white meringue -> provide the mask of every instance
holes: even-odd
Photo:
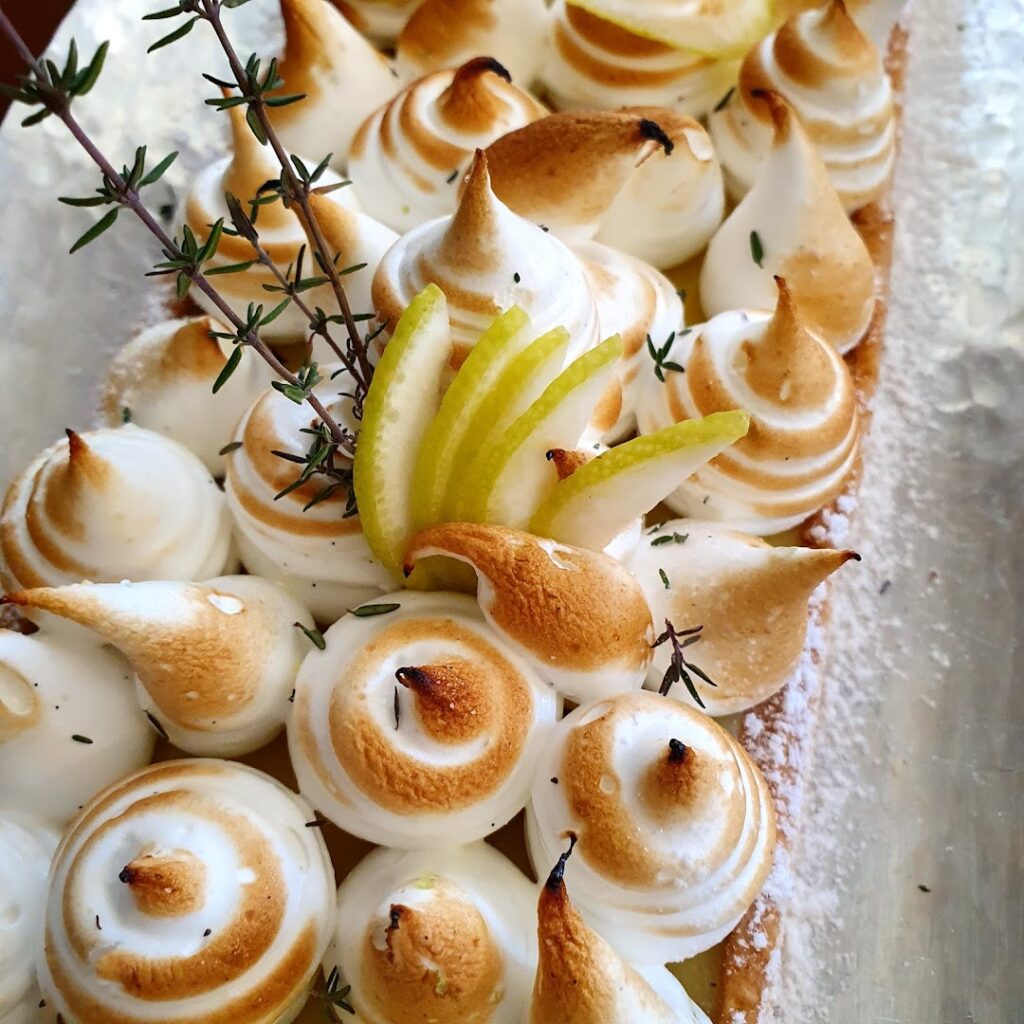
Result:
[[[457,209],[459,184],[477,148],[483,148],[500,136],[545,115],[546,111],[529,93],[512,84],[504,67],[491,57],[478,57],[455,69],[442,70],[419,79],[367,119],[355,135],[349,158],[349,174],[360,202],[371,215],[401,231],[407,231],[428,220],[451,214]]]
[[[541,74],[547,94],[558,109],[618,108],[623,105],[644,105],[668,107],[697,118],[709,112],[735,82],[739,62],[731,59],[715,60],[634,33],[565,0],[555,0],[553,42]]]
[[[35,966],[36,947],[41,946],[50,860],[59,838],[58,833],[50,826],[35,818],[0,809],[0,943],[0,1024],[33,1024],[42,1019]]]
[[[298,669],[311,644],[299,628],[313,630],[314,623],[307,610],[277,584],[254,576],[227,576],[197,584],[169,581],[111,584],[85,584],[29,590],[10,596],[12,603],[67,618],[90,629],[121,651],[133,668],[141,707],[164,731],[175,746],[191,754],[237,757],[266,744],[284,725]]]
[[[157,737],[136,701],[129,667],[121,656],[86,637],[73,639],[44,629],[30,636],[0,629],[0,806],[63,823],[98,791],[117,778],[148,763]]]
[[[644,590],[656,625],[670,620],[679,630],[702,624],[701,640],[691,657],[716,684],[713,688],[693,678],[707,712],[715,717],[748,710],[777,692],[795,675],[804,652],[809,620],[808,599],[817,586],[846,562],[858,557],[853,551],[776,546],[718,523],[690,519],[669,521],[643,537],[625,563]],[[667,643],[656,648],[646,681],[647,689],[658,690],[670,663],[671,651]],[[668,695],[685,703],[692,700],[686,686],[676,683]],[[662,571],[671,583],[667,589],[661,576]]]
[[[403,27],[418,7],[422,4],[424,0],[337,0],[337,5],[352,25],[379,45],[387,47],[392,45]]]
[[[700,276],[701,303],[708,316],[735,309],[772,309],[775,301],[774,275],[786,278],[803,324],[844,353],[860,342],[870,322],[875,304],[875,268],[864,242],[850,222],[828,178],[828,172],[789,105],[771,90],[758,95],[769,106],[774,126],[773,140],[753,186],[710,241]]]
[[[339,985],[351,985],[350,999],[356,1024],[393,1024],[397,1021],[478,1021],[490,1024],[521,1024],[537,953],[531,911],[535,888],[511,862],[484,842],[437,851],[377,849],[364,858],[340,885],[338,896],[338,931],[324,966],[337,968]]]
[[[540,69],[547,47],[550,19],[545,0],[425,0],[409,20],[398,38],[396,62],[401,71],[410,76],[456,66],[472,58],[485,55],[495,58],[508,68],[514,79],[525,88],[532,85]]]
[[[71,1024],[140,1024],[158,1019],[164,1024],[197,1024],[201,1021],[230,1021],[234,1024],[291,1024],[301,1009],[334,929],[333,872],[320,829],[307,827],[313,816],[311,807],[272,778],[238,763],[201,759],[155,764],[120,781],[101,794],[72,825],[56,852],[46,916],[45,950],[39,962],[39,983],[47,1003]]]
[[[275,501],[275,496],[295,480],[301,468],[272,454],[275,449],[303,457],[309,449],[310,436],[300,431],[311,427],[314,418],[308,406],[296,404],[276,390],[268,390],[252,406],[239,425],[235,438],[243,444],[228,455],[224,492],[235,521],[235,537],[244,564],[250,572],[283,584],[320,621],[333,622],[347,609],[392,587],[391,575],[373,559],[356,516],[344,516],[348,497],[345,487],[303,512],[304,506],[333,482],[317,475],[301,487]],[[322,367],[325,381],[314,390],[338,422],[355,428],[350,401],[340,393],[352,391],[351,378],[346,374],[330,379],[337,366]]]
[[[230,440],[239,417],[269,382],[269,370],[254,352],[245,352],[237,368],[215,396],[211,390],[233,346],[212,336],[211,331],[227,332],[226,326],[208,316],[162,321],[141,331],[116,354],[109,368],[101,399],[100,420],[107,427],[129,422],[172,438],[198,456],[213,475],[222,475],[224,462],[219,452]]]
[[[0,575],[6,590],[79,582],[86,578],[99,582],[161,578],[191,580],[211,577],[224,571],[233,561],[230,517],[219,488],[199,459],[176,441],[133,425],[78,433],[68,431],[68,437],[40,453],[8,488],[0,521]]]
[[[576,701],[600,698],[637,687],[647,672],[654,634],[650,611],[640,588],[623,566],[609,555],[560,544],[502,526],[454,522],[429,528],[414,536],[405,563],[408,572],[421,560],[442,555],[472,566],[479,580],[477,600],[493,631],[560,691]]]
[[[649,433],[675,422],[737,407],[750,411],[749,433],[678,487],[665,502],[678,513],[724,522],[752,534],[769,535],[794,527],[838,496],[855,468],[862,430],[853,381],[846,363],[825,340],[803,327],[786,283],[778,279],[779,301],[774,314],[739,311],[720,314],[676,341],[668,357],[685,372],[667,371],[663,384],[652,377],[638,416],[640,432]]]
[[[827,0],[824,5],[795,15],[748,53],[741,68],[739,86],[729,105],[709,118],[714,144],[725,166],[731,191],[742,196],[756,180],[758,169],[772,141],[772,122],[766,105],[754,95],[760,89],[774,89],[791,104],[828,171],[833,186],[847,211],[855,210],[880,197],[887,188],[895,156],[895,126],[891,85],[877,50],[847,13],[843,0]]]
[[[449,846],[478,839],[502,826],[524,806],[537,760],[550,735],[558,707],[555,694],[486,623],[472,598],[460,594],[399,592],[342,619],[325,633],[326,650],[308,654],[297,679],[293,713],[288,723],[289,749],[301,792],[325,815],[347,831],[371,841],[399,847]]]
[[[540,873],[556,862],[571,831],[579,840],[565,870],[566,881],[589,924],[637,963],[660,964],[686,959],[718,943],[736,925],[761,888],[771,866],[775,840],[775,813],[766,783],[739,743],[707,716],[693,708],[648,692],[639,692],[578,708],[560,722],[550,752],[537,771],[526,824],[531,860]]]

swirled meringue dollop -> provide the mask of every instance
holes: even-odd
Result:
[[[459,184],[477,148],[483,148],[502,135],[545,115],[546,111],[528,92],[513,85],[506,69],[492,57],[476,57],[456,69],[441,70],[418,79],[364,122],[353,140],[348,171],[360,202],[373,216],[401,231],[407,231],[428,220],[453,214],[457,208]]]
[[[555,694],[487,623],[471,597],[457,594],[400,592],[346,616],[325,633],[326,650],[308,654],[298,676],[293,712],[288,724],[289,749],[301,792],[339,827],[371,841],[399,847],[449,846],[478,839],[507,823],[526,802],[533,770],[552,729],[558,705]]]
[[[304,507],[333,482],[316,475],[305,484],[275,500],[275,496],[297,479],[299,467],[273,454],[277,450],[301,457],[309,450],[310,436],[301,432],[314,424],[309,406],[296,404],[276,390],[268,389],[250,408],[239,425],[235,438],[243,444],[227,455],[225,494],[235,521],[235,537],[242,560],[249,572],[282,583],[320,621],[333,622],[349,608],[391,587],[390,574],[372,558],[357,516],[345,516],[348,494],[344,486],[305,511]],[[329,365],[320,370],[327,379],[314,390],[337,422],[354,427],[350,401],[341,393],[353,391],[351,378],[346,374],[330,379],[337,367]]]
[[[426,0],[409,20],[398,38],[396,62],[402,72],[411,76],[456,66],[472,58],[488,54],[508,68],[515,80],[525,88],[534,82],[546,52],[550,19],[545,0]]]
[[[59,838],[53,827],[34,817],[0,808],[0,1024],[31,1024],[42,1019],[35,966],[35,950],[41,943],[50,862]]]
[[[350,22],[362,33],[379,45],[387,47],[393,45],[401,30],[418,7],[422,4],[424,0],[333,0]]]
[[[421,559],[443,556],[471,565],[479,580],[477,600],[485,617],[497,634],[561,692],[576,700],[596,699],[636,687],[647,672],[654,636],[650,610],[639,586],[627,570],[610,555],[560,544],[503,526],[454,522],[424,529],[412,539],[405,563],[409,573]]]
[[[740,196],[751,187],[773,138],[772,122],[767,106],[755,95],[759,90],[773,89],[791,104],[829,173],[829,177],[846,210],[852,211],[880,197],[887,187],[895,156],[895,126],[891,85],[878,51],[849,15],[842,0],[829,0],[822,6],[794,15],[749,52],[743,63],[737,92],[728,107],[710,116],[710,130],[726,170],[731,191]]]
[[[828,177],[828,172],[788,103],[769,89],[758,96],[769,107],[774,127],[773,139],[755,183],[710,241],[700,276],[701,303],[708,316],[736,309],[771,309],[776,301],[772,275],[786,278],[803,324],[844,353],[860,342],[870,322],[875,302],[875,268],[864,242],[850,222]]]
[[[681,627],[703,624],[696,662],[716,684],[714,688],[695,681],[709,715],[720,716],[750,709],[781,689],[794,676],[803,655],[809,622],[808,599],[819,584],[849,560],[859,558],[853,551],[776,546],[718,523],[689,519],[666,522],[655,534],[644,536],[626,562],[643,589],[657,624],[668,620]],[[666,644],[656,649],[645,685],[657,691],[668,668],[671,654]],[[686,686],[674,685],[668,695],[683,702],[692,701]],[[661,571],[671,583],[666,589]]]
[[[666,372],[664,383],[653,379],[637,416],[641,433],[649,433],[672,423],[738,407],[750,411],[750,427],[746,436],[694,474],[665,500],[678,513],[725,522],[740,530],[766,536],[795,526],[840,494],[854,468],[860,444],[861,426],[853,380],[845,362],[825,340],[808,330],[800,320],[787,283],[778,278],[778,304],[774,314],[740,311],[721,314],[678,340],[669,357],[686,372]]]
[[[169,762],[151,766],[112,785],[85,809],[62,840],[55,857],[46,916],[45,947],[39,966],[40,986],[49,1005],[74,1024],[140,1024],[158,1019],[163,1024],[264,1024],[293,1022],[305,999],[334,927],[333,870],[319,829],[306,827],[314,814],[306,803],[270,777],[238,763],[206,759]]]
[[[191,580],[211,577],[224,571],[232,561],[230,518],[220,490],[200,460],[180,444],[160,434],[131,425],[78,433],[69,430],[66,438],[40,453],[8,488],[0,518],[0,575],[6,590],[79,582],[85,578],[102,582],[161,578]]]
[[[521,1024],[536,955],[531,909],[535,888],[503,855],[482,842],[443,851],[377,849],[368,855],[341,884],[338,895],[338,931],[325,963],[338,969],[339,985],[351,985],[350,1000],[359,1024],[394,1024],[398,1021],[478,1022],[482,1024]]]
[[[771,866],[775,840],[775,813],[766,782],[737,741],[709,718],[694,708],[642,691],[576,709],[559,723],[550,752],[537,772],[526,822],[531,861],[541,871],[558,860],[569,832],[577,837],[576,849],[565,870],[567,882],[588,923],[635,962],[658,964],[683,960],[713,946],[734,927],[757,895]]]
[[[197,584],[169,581],[111,584],[82,584],[24,591],[8,597],[12,603],[67,618],[90,629],[123,653],[133,669],[141,707],[157,722],[177,747],[195,755],[239,756],[266,744],[283,727],[296,674],[310,644],[298,628],[313,629],[313,621],[307,610],[277,584],[254,576],[227,576]]]
[[[570,333],[569,362],[599,341],[597,311],[581,262],[560,240],[512,211],[492,192],[486,156],[478,150],[454,215],[428,222],[404,235],[382,259],[373,283],[373,303],[380,320],[393,326],[414,297],[432,282],[442,289],[447,299],[456,365],[499,313],[515,305],[526,311],[538,336],[560,325]]]
[[[118,352],[110,366],[102,394],[100,416],[104,425],[113,427],[126,421],[172,438],[197,455],[214,475],[222,474],[224,463],[219,451],[231,439],[235,426],[244,411],[267,385],[269,376],[264,363],[252,352],[244,352],[241,363],[215,396],[211,388],[223,369],[231,347],[211,334],[228,330],[213,317],[201,316],[160,322],[141,331]]]
[[[732,60],[715,60],[644,37],[598,16],[566,0],[555,0],[553,42],[540,76],[547,93],[558,109],[618,108],[624,105],[647,105],[672,108],[697,118],[709,112],[735,82],[739,62]]]

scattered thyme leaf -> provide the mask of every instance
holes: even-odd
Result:
[[[221,456],[225,456],[237,450],[243,446],[244,441],[232,441],[219,450],[218,455]]]
[[[349,613],[357,617],[371,617],[391,613],[397,610],[401,607],[400,603],[393,603],[365,604],[353,609],[348,609]]]
[[[655,547],[671,543],[682,544],[687,541],[689,534],[681,534],[677,532],[673,532],[670,536],[668,534],[656,537],[650,543],[651,547]]]
[[[663,568],[659,568],[658,572],[661,580],[665,589],[669,590],[671,586],[670,581],[668,576]]]
[[[763,267],[763,262],[765,253],[761,239],[757,231],[753,229],[749,235],[751,256],[755,264],[759,267]]]
[[[90,745],[94,743],[93,739],[89,737],[79,734],[73,734],[71,738],[74,741],[83,744]]]
[[[322,651],[326,649],[326,643],[325,639],[320,631],[314,628],[310,629],[300,622],[296,621],[292,625],[301,631],[318,650]]]

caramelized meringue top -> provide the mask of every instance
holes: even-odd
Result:
[[[403,232],[431,219],[452,214],[457,206],[459,185],[476,149],[487,146],[493,139],[545,115],[545,109],[528,93],[512,84],[506,68],[491,57],[476,57],[456,69],[442,70],[418,79],[364,122],[354,138],[348,169],[361,203],[373,216]]]
[[[844,353],[860,342],[869,324],[875,304],[875,269],[864,242],[848,219],[825,168],[789,103],[776,93],[767,91],[758,94],[770,111],[774,129],[773,140],[753,186],[711,240],[701,272],[700,287],[702,305],[709,316],[737,308],[772,309],[775,301],[774,275],[786,278],[802,323]]]

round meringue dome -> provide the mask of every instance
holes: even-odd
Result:
[[[340,885],[338,896],[338,931],[325,965],[337,967],[340,986],[351,985],[349,1000],[360,1024],[394,1024],[398,1021],[478,1021],[490,1024],[520,1024],[537,953],[531,910],[535,888],[504,856],[482,842],[437,852],[376,849],[365,858]]]
[[[74,433],[39,454],[8,488],[0,518],[0,575],[7,590],[59,585],[89,579],[100,582],[162,578],[188,580],[207,578],[223,572],[232,562],[230,515],[215,481],[199,459],[180,444],[160,434],[131,425]]]
[[[476,149],[547,113],[530,94],[512,84],[507,70],[493,58],[477,57],[456,69],[442,70],[419,79],[365,121],[354,138],[349,161],[349,173],[360,202],[372,216],[400,231],[407,231],[428,220],[452,214],[457,209],[459,185]]]
[[[235,520],[235,537],[242,560],[249,572],[283,584],[319,621],[333,622],[353,606],[391,588],[391,575],[372,557],[357,516],[345,516],[348,496],[344,487],[303,512],[303,508],[331,482],[325,477],[316,477],[276,501],[275,496],[297,478],[300,467],[273,454],[275,450],[303,456],[308,452],[310,436],[301,432],[314,424],[309,406],[296,404],[276,390],[268,389],[245,414],[235,435],[241,446],[228,454],[224,493]],[[354,427],[350,401],[340,393],[352,391],[351,378],[345,373],[332,380],[336,365],[321,368],[325,380],[314,390],[338,422]]]
[[[337,5],[343,13],[358,30],[379,45],[388,46],[393,44],[401,30],[418,7],[422,5],[423,0],[336,0]]]
[[[757,90],[772,89],[784,97],[793,107],[829,173],[829,177],[847,212],[880,198],[887,186],[895,156],[895,126],[891,85],[877,50],[848,14],[842,0],[829,0],[822,6],[792,16],[784,25],[749,52],[742,65],[738,90],[726,108],[711,115],[710,125],[715,145],[725,165],[731,192],[742,196],[753,184],[773,138],[772,120],[766,107],[755,95]]]
[[[222,475],[224,464],[220,451],[232,436],[239,417],[268,383],[269,373],[264,364],[254,352],[244,352],[241,363],[215,396],[211,388],[226,364],[232,345],[214,337],[211,332],[226,332],[228,328],[211,317],[203,316],[164,321],[143,330],[120,350],[110,365],[101,401],[100,418],[104,426],[113,426],[126,422],[160,433],[182,444],[201,459],[211,474]]]
[[[46,628],[30,636],[0,629],[0,807],[41,816],[58,824],[68,820],[94,794],[113,780],[149,762],[157,735],[136,703],[129,666],[120,655],[90,640],[52,635]]]
[[[526,825],[531,860],[540,873],[558,860],[570,832],[578,841],[564,872],[567,883],[588,924],[638,963],[660,964],[686,959],[714,945],[733,929],[759,892],[771,866],[775,840],[775,813],[766,783],[738,742],[699,710],[645,691],[578,708],[559,723],[551,750],[537,772]]]
[[[812,333],[799,321],[787,286],[779,280],[779,304],[774,314],[740,311],[723,313],[678,340],[669,357],[686,372],[666,372],[664,384],[652,378],[638,416],[640,433],[649,433],[675,422],[737,407],[750,411],[749,433],[675,489],[665,502],[677,513],[725,522],[737,529],[766,537],[797,525],[841,494],[855,466],[860,444],[861,425],[853,381],[846,363],[824,339]]]
[[[55,829],[35,818],[0,808],[0,1024],[33,1024],[42,1019],[35,967],[35,950],[41,944],[50,860],[59,838]]]
[[[656,40],[643,37],[564,0],[554,0],[553,45],[540,75],[547,93],[558,109],[618,108],[625,104],[669,107],[695,118],[709,113],[736,81],[738,61],[716,60],[669,46]]]
[[[398,847],[449,846],[478,839],[504,825],[525,805],[536,761],[548,739],[558,708],[555,693],[490,629],[472,598],[460,594],[400,592],[345,617],[325,633],[326,650],[308,654],[297,679],[293,712],[288,724],[289,749],[301,792],[330,819],[348,832],[370,841]]]
[[[55,857],[46,915],[45,950],[39,964],[40,987],[48,1004],[73,1024],[134,1024],[157,1019],[166,1024],[221,1020],[239,1024],[290,1023],[300,1011],[334,928],[333,870],[319,829],[305,827],[314,814],[307,804],[270,777],[237,763],[206,759],[170,762],[151,766],[111,786],[84,811],[63,839]]]

